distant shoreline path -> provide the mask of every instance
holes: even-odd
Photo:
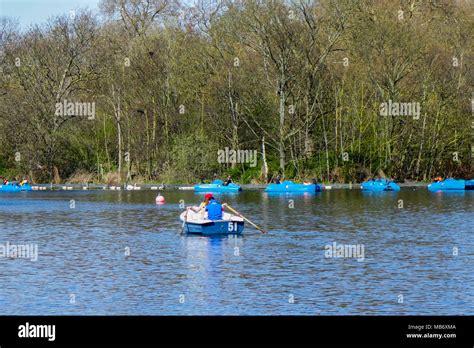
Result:
[[[162,187],[163,184],[125,184],[118,186],[103,184],[70,184],[67,183],[63,184],[32,184],[33,190],[114,190],[118,191],[125,190],[154,190],[158,191],[162,190],[192,190],[194,185],[195,184],[164,184],[164,189]],[[354,184],[347,183],[343,184],[339,183],[333,183],[329,184],[322,184],[327,189],[360,189],[360,183],[352,183]],[[417,182],[407,182],[405,183],[398,183],[401,188],[426,188],[429,183]],[[267,184],[242,184],[241,186],[243,190],[262,190],[266,188]]]

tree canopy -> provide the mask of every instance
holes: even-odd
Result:
[[[230,174],[242,182],[262,182],[279,173],[288,178],[343,182],[358,181],[369,175],[385,174],[399,180],[428,180],[435,175],[473,177],[474,135],[473,122],[473,3],[468,1],[380,0],[298,0],[276,1],[247,0],[197,1],[190,6],[171,0],[102,0],[99,15],[86,10],[58,17],[24,31],[10,18],[0,18],[0,175],[29,178],[34,181],[80,181],[121,182],[126,180],[172,182],[193,182],[203,177]],[[251,167],[249,163],[219,163],[217,152],[226,147],[237,150],[258,151],[257,167]]]

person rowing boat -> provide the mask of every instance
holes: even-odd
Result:
[[[208,218],[210,220],[222,220],[222,214],[223,208],[221,204],[215,199],[211,193],[207,193],[204,197],[204,199],[201,203],[199,207],[192,207],[190,208],[193,212],[198,213],[203,217],[205,212],[207,212]]]
[[[199,207],[190,207],[189,209],[196,213],[201,213],[199,214],[204,215],[204,213],[206,210],[206,208],[209,203],[210,198],[214,197],[209,193],[204,196],[204,200],[200,203]]]
[[[208,219],[211,220],[222,220],[222,213],[224,209],[223,206],[211,195],[211,197],[209,197],[209,202],[206,207],[206,210],[208,214]]]
[[[242,233],[244,226],[244,221],[246,221],[263,233],[267,232],[261,228],[226,203],[221,204],[214,198],[212,194],[209,193],[205,195],[204,200],[199,207],[188,207],[180,216],[181,221],[183,221],[181,233],[187,232],[193,234],[211,235],[216,234],[238,234]],[[228,209],[236,215],[228,213],[224,213],[224,207]],[[203,213],[207,211],[207,216]]]

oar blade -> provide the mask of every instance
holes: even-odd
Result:
[[[227,204],[222,205],[225,207],[226,207],[233,212],[242,218],[253,226],[258,230],[264,234],[265,234],[268,232],[266,231],[254,223],[244,216],[239,212]]]

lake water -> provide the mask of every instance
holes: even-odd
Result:
[[[11,315],[282,315],[441,315],[474,314],[474,192],[448,193],[430,193],[426,189],[404,189],[398,193],[365,193],[358,190],[333,190],[314,195],[270,196],[258,190],[218,196],[270,231],[265,236],[247,224],[242,237],[196,237],[180,235],[179,202],[182,198],[187,205],[198,204],[202,196],[188,191],[163,191],[167,205],[155,206],[155,191],[52,191],[0,195],[0,245],[37,244],[38,260],[4,257],[0,258],[0,315]],[[364,257],[328,257],[326,246],[358,245]]]

